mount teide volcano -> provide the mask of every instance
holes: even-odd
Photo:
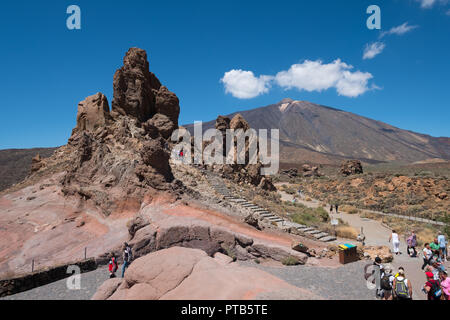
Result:
[[[444,137],[437,138],[422,134],[397,128],[385,123],[360,116],[349,112],[304,101],[297,101],[290,99],[285,99],[276,104],[245,111],[239,112],[249,123],[253,129],[280,129],[280,148],[281,162],[287,163],[308,162],[327,164],[332,164],[344,159],[355,158],[370,163],[398,161],[409,163],[433,158],[450,159],[450,138]],[[214,128],[214,121],[203,123],[203,130]],[[186,125],[187,130],[193,131],[193,125]],[[227,116],[233,117],[237,112]]]

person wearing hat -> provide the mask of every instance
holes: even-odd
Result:
[[[425,272],[425,273],[427,280],[423,288],[424,293],[428,294],[427,295],[427,300],[440,300],[442,295],[442,290],[440,286],[440,281],[434,279],[434,274],[429,271]]]

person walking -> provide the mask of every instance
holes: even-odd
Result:
[[[114,253],[111,253],[110,256],[110,260],[108,266],[108,267],[110,274],[110,278],[115,278],[116,276],[115,274],[118,268],[118,265],[117,260]]]
[[[382,300],[392,300],[392,296],[393,282],[395,279],[394,275],[392,274],[392,270],[393,269],[388,266],[387,266],[384,273],[382,278],[381,279],[380,285],[383,292],[383,296]]]
[[[433,254],[439,254],[440,248],[438,241],[438,240],[436,237],[432,243],[430,243],[430,248],[433,252]]]
[[[385,271],[384,270],[384,266],[382,265],[382,261],[380,257],[376,256],[374,260],[373,266],[374,270],[372,272],[373,276],[375,277],[373,281],[375,281],[376,289],[376,297],[379,298],[383,298],[384,294],[383,290],[381,286],[381,280],[384,276]]]
[[[412,231],[410,236],[409,236],[407,240],[408,248],[408,253],[410,256],[411,257],[417,257],[417,253],[416,248],[417,244],[417,240],[416,236],[415,231]]]
[[[393,246],[393,250],[396,255],[401,254],[401,252],[399,250],[400,243],[399,236],[394,229],[393,231],[392,229],[392,233],[389,239],[389,242],[393,241],[392,242]]]
[[[439,246],[439,252],[442,260],[445,261],[447,260],[447,242],[445,236],[441,230],[437,238]]]
[[[435,280],[432,272],[427,272],[425,273],[427,280],[423,288],[423,292],[427,294],[427,300],[441,300],[442,292],[442,291],[439,280]]]
[[[338,215],[338,204],[335,204],[336,215],[337,213]]]
[[[333,210],[333,206],[331,203],[330,208],[330,216],[332,214]]]
[[[125,271],[128,267],[130,264],[132,260],[132,251],[130,246],[125,242],[124,245],[123,258],[122,277],[123,279]]]
[[[397,277],[394,278],[392,288],[393,286],[393,300],[412,300],[413,294],[412,287],[412,283],[406,278],[404,270],[401,266],[398,270]]]
[[[432,258],[433,253],[432,252],[430,248],[430,247],[429,243],[425,243],[423,251],[423,260],[424,262],[421,269],[424,270],[424,268],[428,265],[430,265],[430,262]]]

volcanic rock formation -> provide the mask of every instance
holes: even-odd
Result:
[[[130,48],[123,59],[123,67],[117,70],[114,76],[114,96],[111,112],[106,96],[100,93],[88,97],[78,105],[77,123],[67,144],[58,150],[55,155],[44,162],[36,158],[33,165],[34,173],[46,165],[54,167],[63,162],[66,172],[62,180],[63,192],[66,196],[77,196],[83,201],[90,201],[108,215],[127,206],[139,208],[143,200],[155,190],[175,190],[180,184],[174,180],[169,163],[170,137],[173,131],[178,128],[179,101],[176,95],[163,86],[154,74],[150,72],[146,52],[138,48]]]
[[[244,150],[240,150],[241,154],[236,151],[238,146],[236,137],[232,143],[234,144],[235,150],[233,158],[234,164],[214,165],[213,170],[221,173],[224,177],[232,180],[238,183],[245,183],[257,186],[265,190],[273,191],[276,190],[269,177],[262,176],[261,173],[262,164],[258,162],[255,164],[250,163],[250,143],[248,138],[246,138]],[[250,129],[250,126],[246,120],[240,114],[236,114],[231,120],[227,117],[221,116],[218,117],[214,127],[222,133],[224,150],[224,156],[226,156],[226,132],[228,129],[235,130],[242,130],[245,132]],[[238,156],[245,157],[245,164],[240,164],[237,163]],[[256,152],[259,152],[259,146],[256,144]]]
[[[363,172],[363,170],[361,162],[358,160],[350,160],[343,162],[340,169],[341,174],[342,174],[346,176],[357,174],[362,174]]]

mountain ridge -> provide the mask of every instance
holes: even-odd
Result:
[[[280,136],[281,162],[306,162],[330,163],[349,158],[356,158],[368,162],[389,162],[396,161],[410,163],[435,158],[450,160],[450,137],[433,137],[429,135],[399,128],[378,120],[375,120],[346,111],[305,101],[294,100],[287,98],[277,103],[253,109],[231,113],[226,117],[232,117],[239,112],[247,120],[253,129],[280,129]],[[203,122],[203,131],[214,127],[214,121]],[[304,151],[304,155],[293,155],[295,149],[300,149]],[[192,134],[193,124],[184,125]]]

